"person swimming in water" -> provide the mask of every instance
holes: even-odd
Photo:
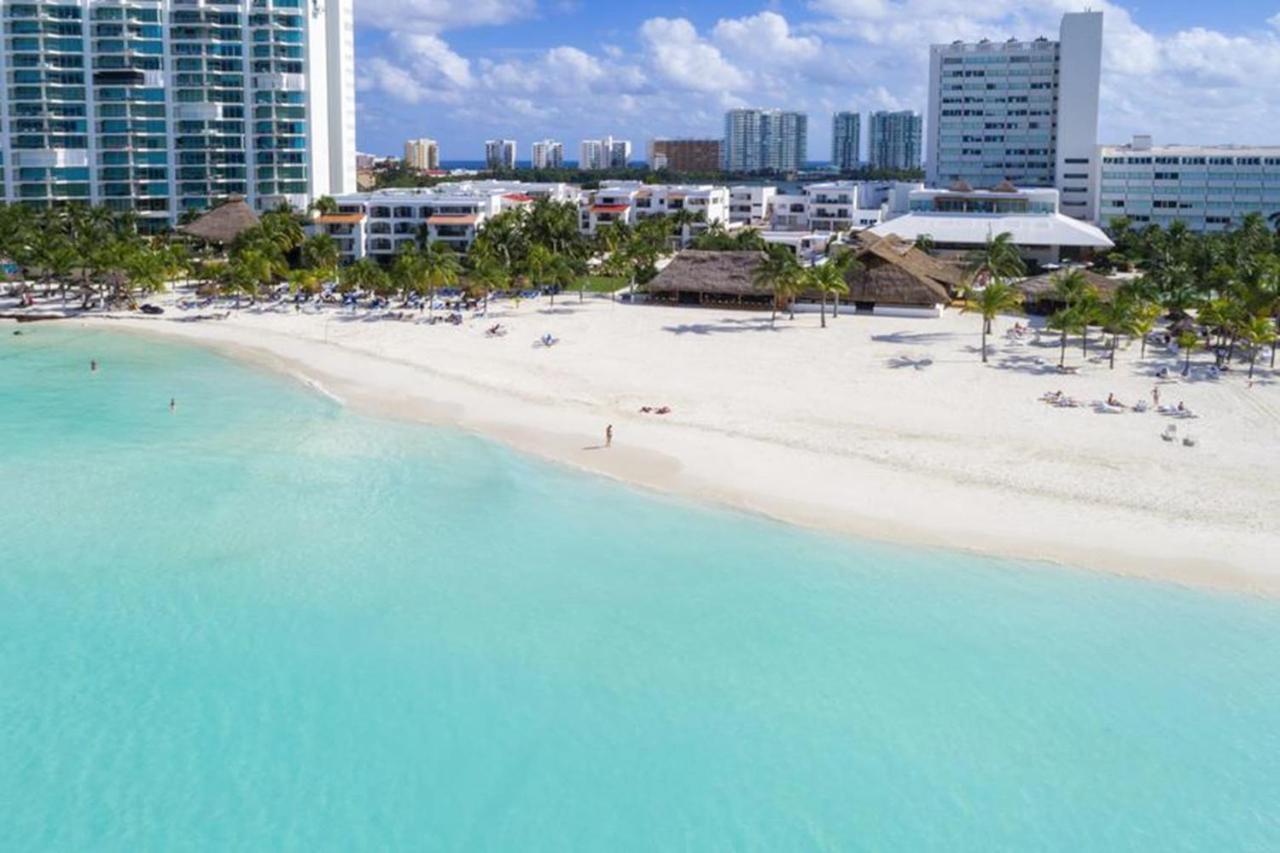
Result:
[[[98,368],[98,363],[95,358],[95,360],[91,360],[90,367],[92,372],[96,372]]]
[[[169,405],[170,412],[176,411],[176,398],[171,398]]]

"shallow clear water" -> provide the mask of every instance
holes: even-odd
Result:
[[[200,351],[105,333],[41,326],[0,339],[0,844],[4,849],[355,848],[471,849],[1255,850],[1280,850],[1280,605],[1044,567],[849,542],[650,496],[530,461],[467,435],[360,418],[286,381]]]

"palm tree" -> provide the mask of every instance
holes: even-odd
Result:
[[[424,272],[429,290],[430,310],[433,315],[436,290],[452,286],[457,283],[461,269],[457,253],[444,243],[437,241],[429,243],[421,253]]]
[[[336,273],[341,257],[341,252],[337,241],[330,235],[321,233],[306,238],[300,247],[299,256],[302,265],[316,272],[318,276],[324,279],[332,278]]]
[[[487,256],[476,259],[469,277],[482,288],[484,298],[482,315],[487,317],[487,309],[490,295],[493,291],[505,288],[510,280],[509,274],[504,266],[496,258]]]
[[[853,250],[835,252],[829,256],[829,263],[834,263],[840,271],[842,280],[846,286],[842,290],[838,290],[833,293],[833,318],[838,316],[841,295],[848,296],[850,291],[848,286],[850,279],[860,274],[865,267]]]
[[[914,241],[915,248],[927,254],[932,255],[935,248],[935,242],[933,236],[929,234],[920,234]]]
[[[1050,315],[1047,322],[1049,328],[1061,332],[1060,358],[1059,369],[1065,368],[1065,356],[1067,347],[1068,335],[1081,327],[1080,312],[1074,307],[1064,307]]]
[[[1183,332],[1178,336],[1177,341],[1178,345],[1185,351],[1185,362],[1182,376],[1188,376],[1190,369],[1191,357],[1194,350],[1200,342],[1199,336],[1194,331],[1188,330]]]
[[[844,271],[832,260],[827,263],[807,269],[804,273],[804,284],[808,287],[818,291],[821,298],[821,328],[826,328],[826,306],[828,296],[837,296],[842,293],[848,294],[849,288],[844,278]]]
[[[550,269],[556,258],[555,254],[547,246],[540,244],[534,244],[529,250],[525,262],[526,271],[534,287],[538,288],[545,284],[546,273]],[[554,307],[554,292],[551,303]]]
[[[771,325],[775,324],[779,306],[788,306],[801,276],[802,271],[794,255],[789,250],[769,252],[754,274],[753,283],[758,287],[773,294],[772,306]]]
[[[1101,303],[1097,309],[1097,317],[1104,332],[1110,334],[1109,351],[1109,368],[1114,370],[1118,340],[1121,335],[1131,335],[1136,334],[1138,305],[1132,296],[1120,291],[1109,302]]]
[[[340,279],[340,290],[345,293],[356,291],[372,291],[378,278],[383,272],[375,260],[365,257],[342,269]]]
[[[1148,338],[1155,328],[1158,320],[1162,313],[1161,307],[1157,304],[1135,296],[1133,304],[1133,313],[1132,322],[1133,334],[1139,336],[1141,341],[1140,360],[1145,360],[1145,352]]]
[[[987,341],[994,319],[1001,314],[1009,313],[1016,310],[1022,305],[1023,294],[1007,282],[996,280],[979,290],[970,290],[966,295],[962,312],[980,313],[983,319],[981,345],[981,355],[983,364],[988,363]]]
[[[320,215],[331,215],[339,212],[339,206],[336,200],[331,196],[327,195],[323,195],[313,201],[308,206],[308,211],[316,213]]]
[[[1241,330],[1242,335],[1250,347],[1250,360],[1249,379],[1253,379],[1258,355],[1261,349],[1268,344],[1272,344],[1273,351],[1277,336],[1276,326],[1269,317],[1255,317],[1249,319],[1243,326]]]
[[[1004,232],[994,236],[988,235],[983,247],[970,253],[968,257],[968,266],[971,285],[981,287],[992,281],[1003,281],[1024,276],[1026,268],[1011,233]]]
[[[391,281],[398,287],[406,301],[414,294],[422,294],[429,284],[424,258],[415,243],[405,242],[399,249],[392,263],[390,274]]]

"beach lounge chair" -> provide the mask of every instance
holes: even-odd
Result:
[[[1144,399],[1134,405],[1133,410],[1136,413],[1145,413],[1149,411],[1150,406]]]
[[[1198,439],[1191,436],[1187,436],[1183,438],[1182,444],[1187,447],[1196,447],[1198,444]]]
[[[1160,434],[1163,441],[1173,443],[1176,439],[1178,431],[1176,425],[1170,425]]]

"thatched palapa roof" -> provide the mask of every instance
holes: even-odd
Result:
[[[1054,295],[1055,280],[1062,272],[1056,271],[1026,279],[1015,285],[1028,303],[1051,302],[1061,301]],[[1088,270],[1082,270],[1084,277],[1096,290],[1101,300],[1110,300],[1122,284],[1119,280],[1106,277]]]
[[[850,249],[860,263],[846,273],[850,301],[914,307],[944,305],[950,301],[952,291],[958,288],[962,280],[962,272],[953,265],[932,257],[909,242],[893,236],[878,237],[862,231],[855,237]]]
[[[760,251],[710,251],[689,249],[679,252],[668,266],[645,286],[650,294],[693,293],[732,297],[769,295],[755,285],[754,275],[766,258],[765,253]]]
[[[242,233],[258,225],[260,219],[250,206],[241,198],[233,198],[205,213],[188,225],[180,226],[177,230],[182,233],[210,243],[229,245]]]

